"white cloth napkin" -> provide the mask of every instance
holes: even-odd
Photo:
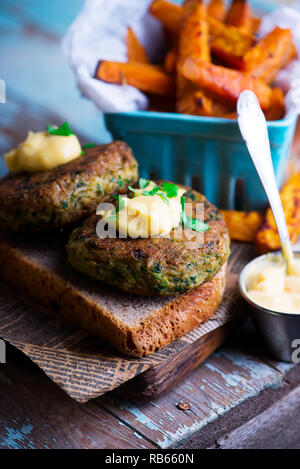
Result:
[[[75,72],[77,83],[83,95],[91,99],[103,112],[119,112],[146,109],[148,105],[148,99],[144,94],[132,86],[108,84],[93,78],[98,60],[127,61],[126,35],[128,27],[131,26],[140,41],[146,49],[148,56],[152,60],[159,54],[164,43],[163,30],[159,22],[148,13],[148,8],[152,0],[86,0],[83,8],[67,32],[62,44],[63,50]]]
[[[84,96],[89,98],[104,112],[120,112],[146,109],[148,105],[148,99],[144,94],[132,86],[108,84],[93,78],[98,60],[127,61],[126,40],[127,30],[130,25],[146,49],[150,59],[160,56],[164,43],[163,27],[148,12],[148,8],[152,0],[86,0],[83,8],[63,38],[63,50],[75,72],[78,86]],[[292,7],[280,6],[264,17],[258,34],[262,37],[276,26],[292,29],[296,46],[300,58],[300,2],[298,0]],[[295,79],[300,79],[300,60],[297,59],[290,63],[288,67],[280,72],[276,79],[276,84],[283,88],[286,93],[290,90]],[[296,110],[294,96],[290,91],[285,98],[288,111],[293,107],[293,111],[300,112],[300,98]]]

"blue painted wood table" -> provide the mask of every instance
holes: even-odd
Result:
[[[250,324],[245,325],[222,347],[192,373],[185,381],[154,402],[139,403],[129,402],[111,393],[85,404],[79,404],[69,398],[23,355],[14,348],[7,348],[7,363],[0,366],[0,448],[146,448],[151,449],[175,447],[186,448],[300,447],[299,427],[300,409],[300,367],[270,360]],[[106,131],[99,111],[79,94],[74,83],[74,78],[60,50],[60,38],[81,7],[84,0],[74,0],[62,3],[58,0],[23,0],[2,0],[0,8],[0,78],[6,82],[6,104],[0,103],[0,144],[1,154],[24,138],[28,129],[39,130],[47,124],[68,120],[73,128],[87,141],[109,142],[110,136]],[[0,159],[0,175],[5,173],[4,161]],[[181,400],[187,404],[182,410],[178,404]]]

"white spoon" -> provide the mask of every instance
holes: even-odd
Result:
[[[286,263],[286,269],[288,274],[293,273],[293,261],[294,257],[283,210],[275,176],[273,166],[268,135],[266,120],[256,96],[252,91],[246,90],[240,94],[237,105],[237,119],[241,133],[263,186],[271,207],[279,233],[283,257]]]

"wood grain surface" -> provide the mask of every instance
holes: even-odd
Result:
[[[154,366],[115,389],[115,394],[135,401],[152,400],[172,389],[178,384],[196,368],[222,344],[228,336],[232,329],[238,325],[240,321],[233,320],[214,330],[183,349],[166,360],[161,364]]]

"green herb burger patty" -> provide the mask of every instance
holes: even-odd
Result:
[[[179,294],[192,289],[211,279],[226,261],[229,255],[229,237],[225,223],[217,209],[200,193],[187,189],[184,195],[186,205],[189,209],[188,218],[196,220],[195,203],[204,202],[204,217],[206,225],[206,231],[200,232],[185,227],[187,237],[176,239],[176,231],[182,227],[173,228],[168,237],[140,238],[99,238],[96,233],[96,225],[100,218],[96,215],[91,216],[83,225],[73,231],[67,244],[68,260],[75,269],[92,277],[116,287],[124,291],[140,295],[151,296],[166,296]]]
[[[128,185],[137,181],[138,173],[137,163],[133,156],[130,148],[123,142],[117,142],[106,145],[99,145],[86,149],[83,155],[66,164],[57,167],[51,170],[34,173],[11,174],[0,180],[0,228],[9,229],[16,231],[36,231],[58,229],[77,222],[92,213],[100,202],[109,194],[114,192],[125,193],[128,189]]]

